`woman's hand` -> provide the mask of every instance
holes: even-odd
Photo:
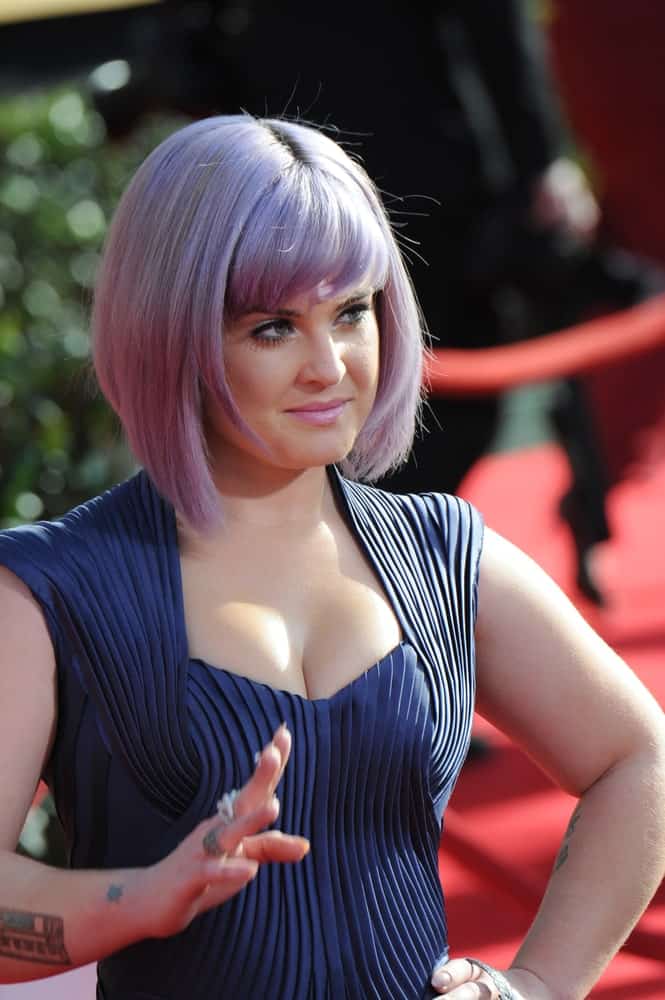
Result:
[[[464,958],[452,960],[437,967],[432,977],[432,984],[439,994],[451,1000],[500,1000],[499,990],[488,974],[471,959]],[[513,993],[513,1000],[555,1000],[555,996],[536,975],[523,969],[514,968],[501,974],[508,983]]]
[[[274,794],[289,757],[291,738],[286,726],[281,726],[259,756],[253,775],[238,793],[234,801],[234,817],[228,822],[218,815],[204,821],[165,859],[138,874],[138,891],[145,914],[145,937],[166,937],[180,932],[198,915],[224,902],[242,890],[256,875],[261,864],[271,862],[299,862],[309,852],[309,842],[303,838],[264,829],[277,819],[280,804]]]

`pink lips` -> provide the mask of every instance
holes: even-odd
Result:
[[[334,423],[341,414],[349,400],[345,399],[340,399],[327,402],[315,402],[299,407],[287,410],[288,413],[305,422],[314,425],[328,425]]]

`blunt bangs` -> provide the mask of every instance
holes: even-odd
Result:
[[[382,288],[388,276],[389,256],[386,238],[360,189],[351,179],[346,183],[300,163],[293,163],[256,204],[235,249],[226,290],[225,314],[231,321],[250,311],[273,311],[299,295],[309,293],[322,283],[327,284],[326,298],[362,284],[377,290]]]

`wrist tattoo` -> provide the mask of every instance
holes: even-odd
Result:
[[[581,816],[581,806],[578,805],[572,815],[565,833],[563,843],[555,862],[554,872],[557,872],[565,863],[569,854],[569,844],[577,824]]]
[[[30,912],[5,909],[0,908],[0,956],[7,958],[48,965],[71,966],[71,961],[66,950],[64,940],[64,920],[57,916]]]
[[[112,902],[119,902],[123,894],[124,890],[124,886],[122,885],[111,884],[108,889],[106,895],[107,901]]]

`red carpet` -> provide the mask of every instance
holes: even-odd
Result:
[[[566,528],[557,516],[557,503],[568,482],[567,463],[556,446],[548,446],[489,457],[477,464],[460,491],[484,512],[488,524],[525,549],[562,585],[597,629],[626,659],[665,706],[665,540],[662,532],[665,497],[665,462],[637,470],[633,478],[614,487],[608,507],[614,536],[599,555],[600,575],[609,604],[602,612],[582,600],[573,586],[573,552]],[[498,965],[508,964],[534,913],[534,896],[542,890],[571,810],[572,800],[552,786],[519,750],[479,720],[478,730],[487,733],[495,748],[488,760],[473,762],[464,769],[452,801],[450,818],[441,856],[441,871],[447,897],[452,954],[476,954]],[[638,933],[612,964],[591,996],[603,1000],[626,998],[653,1000],[665,998],[665,890],[663,886],[640,924]]]

